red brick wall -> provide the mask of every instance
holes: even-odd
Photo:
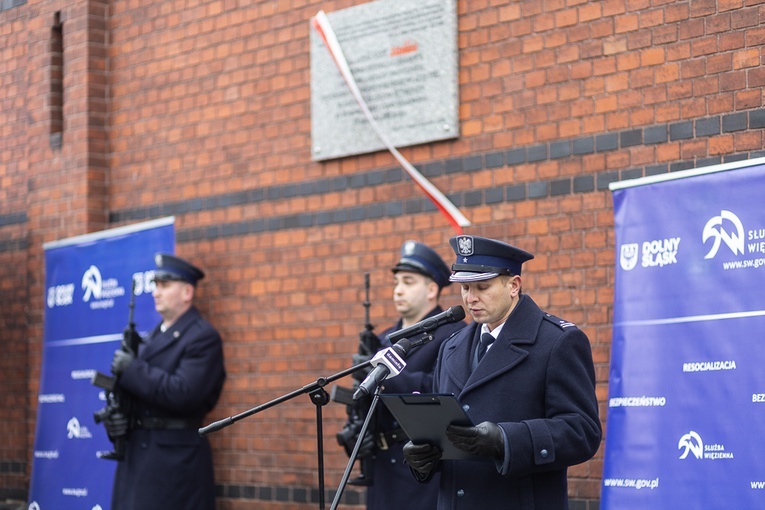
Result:
[[[26,319],[28,295],[27,275],[26,175],[27,167],[25,155],[26,105],[25,91],[26,87],[27,20],[22,7],[0,12],[0,354],[0,414],[4,417],[0,421],[0,498],[21,496],[25,493],[28,480],[25,470],[29,452],[28,433],[29,410],[31,398],[27,387],[29,376]]]
[[[346,367],[363,324],[363,274],[372,273],[372,321],[382,330],[394,319],[389,270],[404,239],[424,240],[451,261],[447,240],[454,232],[385,151],[315,164],[310,158],[309,22],[319,8],[329,12],[364,2],[351,0],[330,2],[131,1],[65,3],[47,0],[0,11],[0,163],[0,254],[4,299],[14,303],[17,311],[0,310],[12,333],[1,338],[18,357],[8,372],[0,371],[15,390],[0,400],[12,438],[0,440],[0,466],[15,466],[15,473],[0,472],[0,485],[25,492],[33,431],[42,324],[42,242],[174,214],[180,254],[199,262],[210,274],[201,287],[201,308],[224,334],[229,378],[211,421],[247,410]],[[402,150],[474,223],[466,232],[504,239],[537,254],[525,272],[524,289],[548,311],[577,323],[592,339],[604,420],[610,346],[614,237],[609,182],[765,155],[763,93],[764,5],[754,1],[458,1],[461,138]],[[223,509],[262,508],[266,501],[298,501],[316,487],[315,408],[305,395],[212,434]],[[50,28],[57,10],[65,20],[64,133],[61,149],[50,148]],[[342,407],[332,403],[323,409],[328,487],[335,488],[347,460],[333,439],[345,416]],[[599,494],[603,449],[593,460],[570,470],[570,498],[595,507]],[[456,289],[450,289],[443,304],[457,304]],[[362,495],[351,489],[349,502]]]

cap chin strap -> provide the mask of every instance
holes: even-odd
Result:
[[[496,273],[484,273],[462,272],[458,272],[450,276],[450,282],[465,283],[490,280],[499,276],[501,276]]]
[[[465,272],[488,273],[497,273],[497,275],[504,275],[513,276],[516,274],[510,269],[484,265],[470,264],[453,264],[451,268],[453,272]]]

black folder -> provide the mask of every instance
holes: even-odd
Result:
[[[428,443],[439,447],[443,451],[442,459],[475,459],[476,457],[455,447],[448,439],[445,434],[447,426],[451,424],[466,426],[472,426],[471,421],[453,394],[381,394],[380,398],[393,415],[410,440],[416,444]]]

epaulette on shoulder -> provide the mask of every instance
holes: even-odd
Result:
[[[554,324],[563,330],[567,330],[569,328],[577,328],[576,324],[565,320],[555,316],[548,313],[544,313],[544,319]]]

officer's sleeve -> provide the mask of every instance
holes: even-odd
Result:
[[[599,446],[602,432],[599,419],[597,398],[595,392],[595,376],[590,343],[584,332],[572,326],[559,337],[549,357],[545,382],[545,418],[527,420],[517,423],[499,423],[507,437],[506,456],[499,472],[506,475],[513,475],[559,469],[581,463],[592,458]]]
[[[138,357],[119,378],[120,386],[147,403],[175,412],[186,413],[193,409],[213,407],[217,398],[217,393],[224,377],[222,344],[220,336],[213,327],[199,329],[186,347],[175,369],[171,372],[149,364]]]

